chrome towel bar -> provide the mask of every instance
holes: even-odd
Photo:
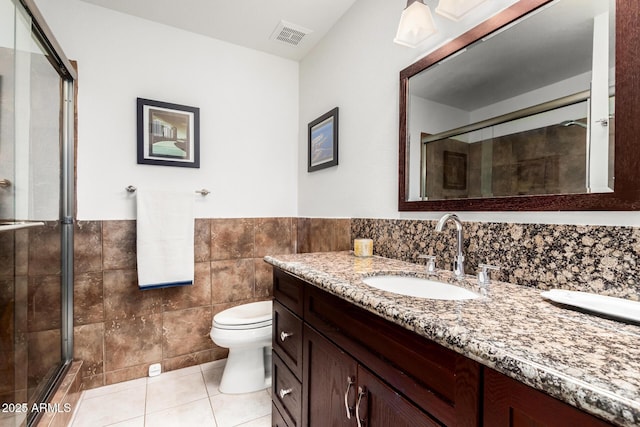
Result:
[[[202,196],[206,196],[211,193],[209,190],[202,188],[204,189],[199,190],[195,190],[195,193],[201,194]],[[126,187],[125,190],[130,193],[133,193],[138,189],[134,186],[130,185]]]

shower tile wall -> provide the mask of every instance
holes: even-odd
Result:
[[[135,221],[79,221],[75,228],[74,339],[75,343],[74,358],[83,360],[82,373],[84,388],[90,388],[145,376],[150,363],[162,363],[164,372],[226,357],[228,350],[215,346],[209,336],[212,318],[219,311],[238,304],[266,299],[272,296],[271,267],[262,261],[263,255],[332,250],[348,250],[350,246],[350,219],[265,218],[241,218],[236,219],[197,219],[195,226],[195,280],[193,286],[140,291],[137,286]]]
[[[51,369],[59,363],[61,357],[60,350],[60,298],[60,230],[58,222],[51,222],[42,227],[0,233],[0,403],[28,402],[44,378],[48,378],[52,373]]]

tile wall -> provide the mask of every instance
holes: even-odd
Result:
[[[40,391],[39,387],[54,373],[61,359],[60,343],[61,313],[61,292],[60,225],[56,222],[47,222],[44,226],[0,233],[0,403],[28,402]]]
[[[226,357],[227,350],[216,346],[209,337],[213,315],[234,305],[271,298],[272,294],[271,267],[262,260],[263,255],[302,252],[348,250],[350,246],[350,219],[266,218],[241,218],[236,219],[197,219],[195,227],[195,282],[193,286],[140,291],[137,286],[135,221],[81,221],[76,224],[75,233],[74,333],[75,359],[83,359],[82,374],[84,388],[90,388],[146,376],[149,364],[161,362],[164,372]]]
[[[453,198],[483,197],[496,196],[510,196],[524,194],[541,194],[582,193],[586,192],[585,183],[586,151],[585,147],[586,129],[576,126],[551,125],[505,136],[495,137],[470,143],[461,141],[459,137],[430,142],[426,149],[426,158],[428,175],[426,179],[426,191],[431,201]]]
[[[438,255],[438,268],[448,268],[452,260],[455,244],[455,231],[451,228],[440,234],[434,231],[435,221],[374,219],[238,218],[234,219],[197,219],[195,235],[196,275],[194,286],[140,291],[137,286],[135,221],[79,221],[75,227],[74,339],[75,358],[83,361],[81,374],[84,389],[146,376],[149,363],[159,363],[167,371],[226,357],[226,349],[217,347],[209,338],[212,318],[219,311],[238,304],[270,298],[272,294],[271,267],[261,260],[265,254],[350,250],[352,239],[359,237],[374,238],[374,254],[414,262],[423,262],[416,257],[424,253]],[[502,268],[494,278],[525,286],[566,288],[640,299],[640,229],[628,227],[490,223],[464,222],[467,273],[476,273],[478,263],[499,264]],[[29,385],[46,375],[46,362],[51,358],[59,359],[59,246],[59,232],[55,223],[42,228],[3,234],[0,244],[0,301],[2,306],[0,340],[2,354],[0,394],[12,401],[22,401]],[[15,245],[16,253],[7,259]]]

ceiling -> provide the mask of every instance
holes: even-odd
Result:
[[[564,0],[552,4],[520,22],[514,27],[510,27],[467,48],[461,55],[446,59],[436,66],[428,69],[411,80],[411,94],[466,111],[471,111],[590,71],[592,66],[593,30],[593,17],[608,10],[615,10],[614,0]],[[615,40],[612,36],[609,41],[610,65],[614,62]],[[610,14],[610,30],[615,29],[614,14]]]
[[[351,6],[357,0],[270,0],[266,1],[250,0],[81,0],[92,4],[210,37],[293,60],[300,60],[313,48]],[[293,30],[299,27],[312,32],[302,31],[305,35],[297,46],[270,38],[282,20],[292,25]]]

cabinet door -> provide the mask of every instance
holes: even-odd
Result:
[[[316,427],[326,427],[357,426],[353,408],[356,398],[355,383],[357,371],[357,364],[352,358],[332,343],[309,327],[305,325],[303,336],[304,345],[303,354],[303,426]],[[347,406],[352,407],[348,412]]]
[[[364,367],[358,366],[358,400],[356,408],[356,414],[360,419],[362,426],[373,427],[439,427],[440,425],[429,416],[376,377]]]
[[[494,427],[602,427],[611,425],[552,397],[495,371],[485,368],[484,403],[484,425]]]

